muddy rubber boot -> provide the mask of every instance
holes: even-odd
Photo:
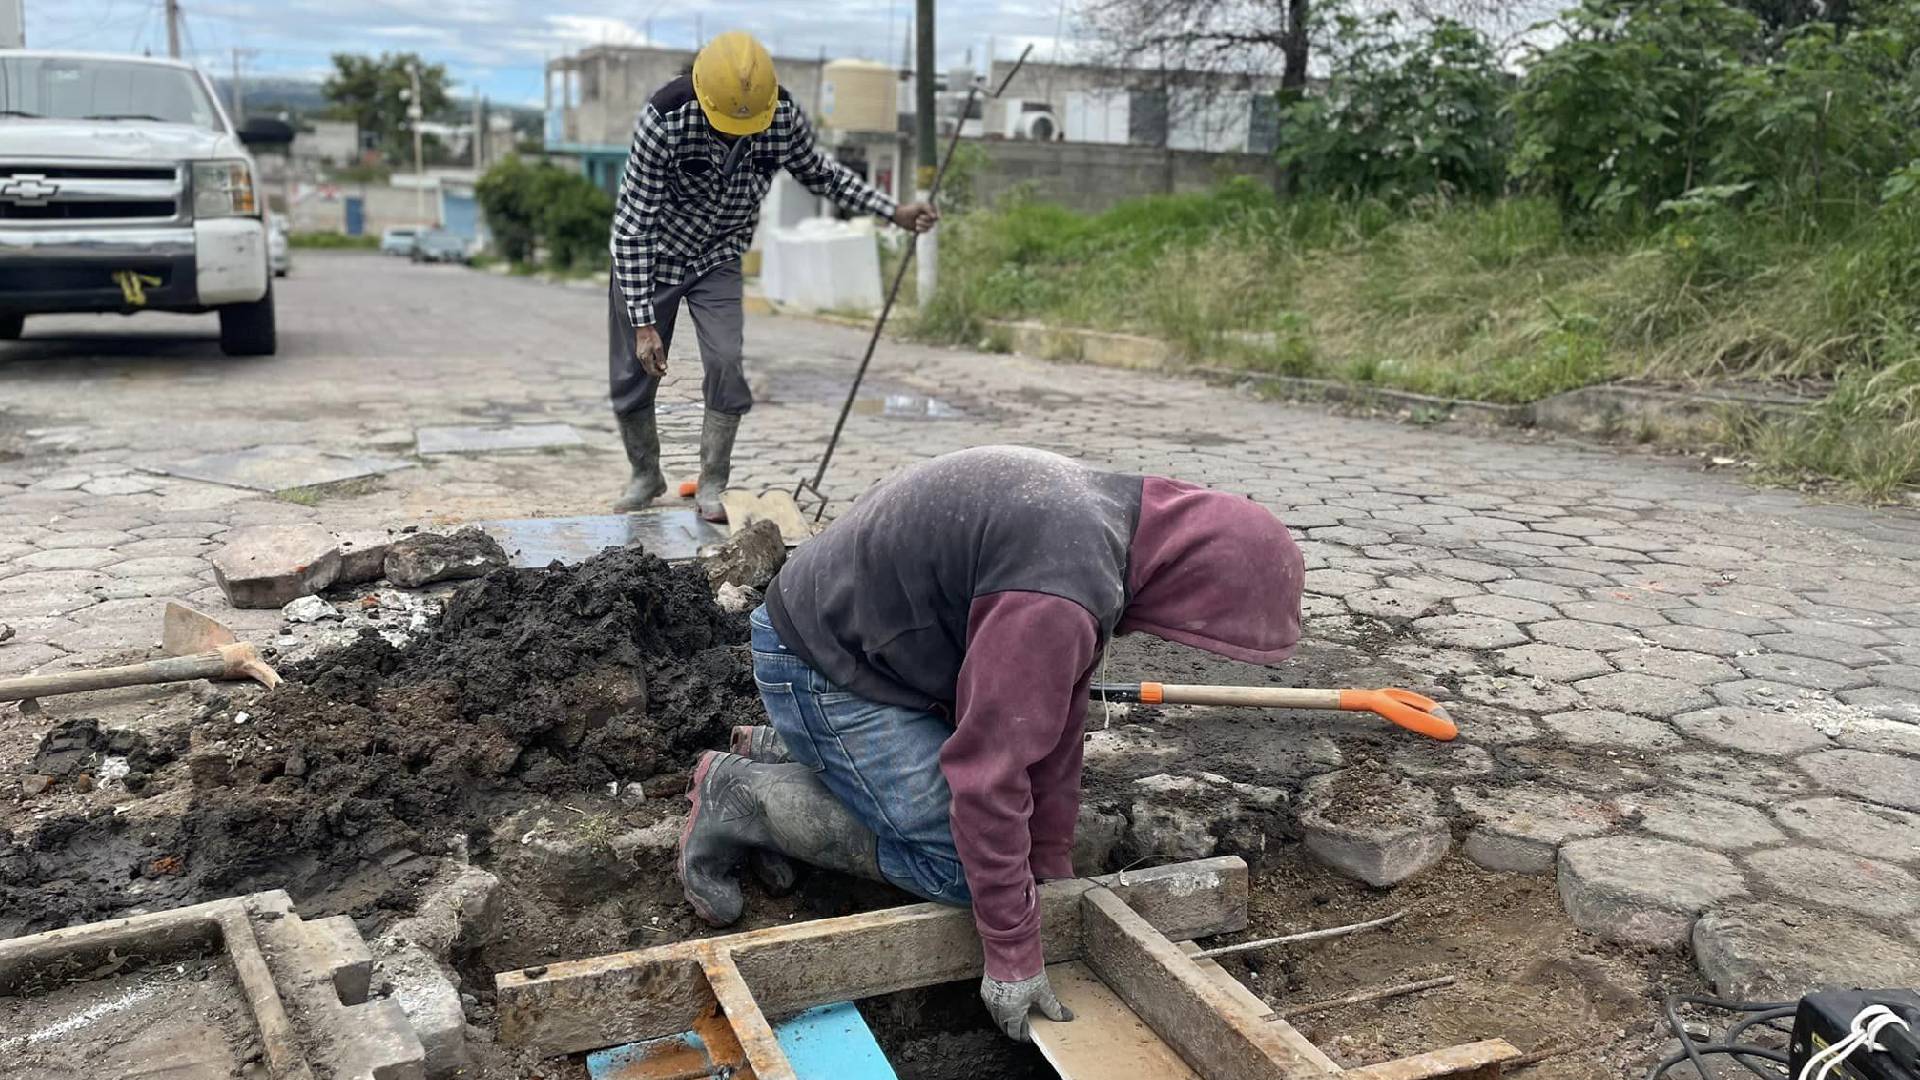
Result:
[[[660,447],[656,413],[650,408],[631,414],[616,416],[631,469],[631,480],[613,508],[617,514],[641,510],[666,492],[667,485],[660,466]]]
[[[757,763],[782,764],[791,760],[777,731],[769,725],[743,725],[732,728],[729,751]],[[748,869],[773,896],[786,896],[797,886],[797,870],[785,856],[768,849],[754,849],[748,857]]]
[[[759,765],[733,754],[710,751],[702,755],[690,781],[688,797],[692,805],[682,834],[677,869],[686,897],[700,918],[715,926],[728,926],[739,919],[745,903],[734,872],[751,850],[763,847],[813,865],[879,881],[875,836],[822,785],[807,766],[799,764]]]
[[[769,725],[742,725],[731,728],[730,751],[758,763],[771,764],[782,764],[792,760],[777,730]]]
[[[700,445],[701,468],[696,495],[697,511],[703,520],[714,523],[725,523],[728,517],[721,497],[730,480],[730,460],[741,416],[725,414],[708,408],[704,415]]]

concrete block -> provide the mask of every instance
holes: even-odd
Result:
[[[373,582],[384,576],[384,562],[392,540],[390,534],[383,530],[362,530],[338,534],[337,539],[341,553],[342,565],[335,584],[350,585]]]
[[[336,582],[342,562],[337,544],[328,531],[315,525],[264,525],[235,529],[226,536],[224,546],[210,558],[217,582],[230,603],[237,608],[280,608],[298,597],[315,594]]]
[[[1874,918],[1889,919],[1920,913],[1920,882],[1904,870],[1880,860],[1808,847],[1785,847],[1758,852],[1745,858],[1760,882],[1781,893],[1824,910],[1837,908]]]
[[[392,544],[387,551],[384,562],[384,574],[393,584],[406,588],[415,588],[438,581],[480,577],[492,569],[507,565],[507,555],[498,542],[478,528],[468,527],[448,536],[425,533],[408,536]]]
[[[1339,872],[1377,887],[1395,885],[1438,864],[1450,848],[1452,834],[1438,811],[1438,800],[1430,790],[1383,771],[1348,769],[1318,777],[1307,784],[1299,817],[1305,845],[1310,852]]]
[[[1920,771],[1911,759],[1891,755],[1852,750],[1833,750],[1808,755],[1797,760],[1798,766],[1822,787],[1841,794],[1854,795],[1874,802],[1908,811],[1920,811]]]
[[[376,968],[387,991],[387,1000],[400,1008],[419,1041],[424,1057],[424,1070],[427,1077],[446,1077],[467,1066],[466,1019],[458,988],[433,955],[419,945],[408,943],[385,950]]]

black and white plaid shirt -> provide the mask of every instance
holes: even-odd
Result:
[[[658,90],[639,116],[614,216],[610,248],[617,276],[634,326],[653,325],[655,289],[688,281],[744,253],[751,243],[761,204],[782,167],[818,196],[829,197],[848,210],[892,218],[896,201],[871,187],[846,167],[819,152],[807,117],[782,89],[771,125],[765,132],[730,143],[713,131],[695,96],[690,77],[681,76]]]

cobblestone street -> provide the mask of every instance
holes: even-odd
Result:
[[[1437,792],[1467,856],[1490,869],[1557,874],[1562,899],[1580,927],[1625,942],[1693,948],[1705,973],[1730,994],[1757,992],[1781,972],[1810,970],[1887,986],[1920,983],[1920,513],[1820,503],[1670,459],[1334,416],[1203,383],[1126,371],[884,343],[826,483],[841,505],[900,464],[967,446],[1008,442],[1055,450],[1098,465],[1170,475],[1252,495],[1293,528],[1309,558],[1306,665],[1344,665],[1356,684],[1388,679],[1450,700],[1464,738],[1445,750],[1404,739],[1396,761]],[[301,253],[280,292],[280,355],[255,361],[220,357],[211,320],[32,318],[24,342],[0,345],[0,620],[16,632],[0,649],[0,677],[146,659],[165,597],[181,596],[248,633],[270,637],[280,613],[228,609],[205,559],[227,529],[254,523],[320,522],[336,530],[604,512],[626,475],[605,394],[605,292],[375,258]],[[742,427],[736,483],[787,487],[814,467],[865,339],[864,332],[793,319],[749,319],[749,367],[762,400]],[[262,445],[405,461],[407,468],[294,499],[152,472],[168,462]],[[416,457],[418,426],[570,423],[586,440],[574,448]],[[662,417],[670,475],[694,472],[700,374],[689,330],[677,344]],[[1355,720],[1304,719],[1285,730],[1287,741],[1335,740],[1307,771],[1333,768]],[[5,706],[11,748],[37,722]]]

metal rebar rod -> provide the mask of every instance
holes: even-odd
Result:
[[[1288,1019],[1348,1006],[1395,998],[1452,985],[1457,981],[1452,975],[1437,978],[1360,991],[1340,998],[1302,1004],[1279,1009],[1263,1017],[1262,1020]]]
[[[1405,909],[1382,918],[1360,923],[1244,942],[1207,950],[1192,954],[1193,959],[1205,959],[1257,950],[1277,945],[1335,938],[1386,926],[1398,921],[1408,914]]]
[[[820,488],[887,322],[895,305],[908,269],[913,262],[918,243],[919,233],[909,233],[906,246],[885,301],[815,474],[811,481],[803,480],[796,485],[795,499],[804,491],[810,491],[819,501],[814,520],[821,520],[826,506],[825,497]],[[969,87],[969,92],[927,195],[927,202],[934,203],[952,162],[973,103],[980,94],[979,86]],[[1029,44],[990,97],[998,98],[1021,68],[1032,48]]]

